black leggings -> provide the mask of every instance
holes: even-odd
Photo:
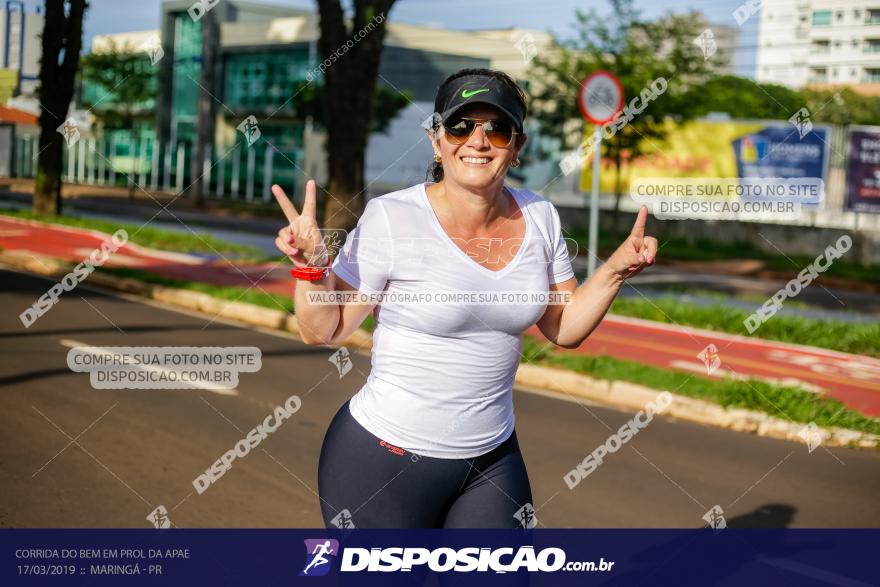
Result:
[[[335,415],[325,436],[320,456],[318,480],[323,519],[328,528],[530,528],[536,525],[529,482],[515,432],[502,444],[488,453],[471,459],[445,459],[420,456],[391,445],[370,433],[353,418],[346,402]]]

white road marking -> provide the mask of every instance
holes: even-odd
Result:
[[[826,391],[822,388],[817,386],[794,378],[772,378],[759,376],[755,375],[750,377],[742,374],[732,372],[722,368],[718,368],[713,372],[712,376],[722,378],[727,377],[738,380],[743,380],[754,379],[777,385],[790,386],[801,386],[804,390],[820,394]],[[707,377],[705,366],[701,363],[679,360],[674,360],[669,363],[670,367],[696,372]]]
[[[6,230],[0,230],[0,238],[9,237],[11,238],[16,237],[21,237],[30,235],[30,230],[18,229],[8,229]]]
[[[721,340],[753,347],[762,347],[769,350],[783,350],[788,349],[805,353],[815,356],[832,357],[847,360],[858,360],[880,366],[880,360],[823,348],[751,337],[735,334],[707,330],[689,326],[657,322],[638,318],[627,317],[615,314],[607,314],[603,322],[634,325],[657,331],[676,334],[682,334],[705,337],[709,342]]]
[[[838,374],[847,377],[868,381],[880,381],[880,362],[874,359],[859,357],[848,359],[841,359],[834,357],[817,357],[800,354],[781,349],[770,351],[768,357],[773,360],[788,363],[801,367],[805,367],[814,372],[823,373]]]

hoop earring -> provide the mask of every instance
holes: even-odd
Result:
[[[516,158],[511,164],[512,167],[518,167],[521,163],[519,158]]]

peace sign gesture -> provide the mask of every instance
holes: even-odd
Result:
[[[286,254],[297,267],[314,266],[323,266],[327,264],[328,256],[316,219],[316,185],[314,180],[309,180],[306,184],[302,212],[298,213],[295,207],[278,184],[272,185],[272,192],[278,202],[289,224],[279,231],[275,243],[279,250]]]
[[[646,267],[654,264],[658,247],[658,242],[656,238],[645,236],[645,230],[647,218],[647,208],[643,205],[639,211],[635,222],[629,236],[611,256],[607,262],[610,269],[624,279],[635,275]]]

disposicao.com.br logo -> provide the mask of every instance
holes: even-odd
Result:
[[[333,565],[332,564],[338,554],[339,548],[338,541],[333,539],[304,539],[307,555],[306,563],[299,576],[323,576],[327,574]]]
[[[575,571],[588,572],[610,572],[615,563],[602,558],[598,561],[567,561],[565,550],[555,547],[545,548],[538,551],[532,546],[490,548],[486,547],[470,547],[458,548],[442,547],[431,549],[419,547],[394,547],[372,548],[350,547],[342,549],[339,572],[410,572],[415,567],[424,565],[432,572],[484,572],[505,573],[522,571],[535,572]],[[326,575],[332,567],[334,559],[340,554],[338,541],[330,539],[306,539],[305,543],[307,552],[307,561],[299,576],[317,576]]]

